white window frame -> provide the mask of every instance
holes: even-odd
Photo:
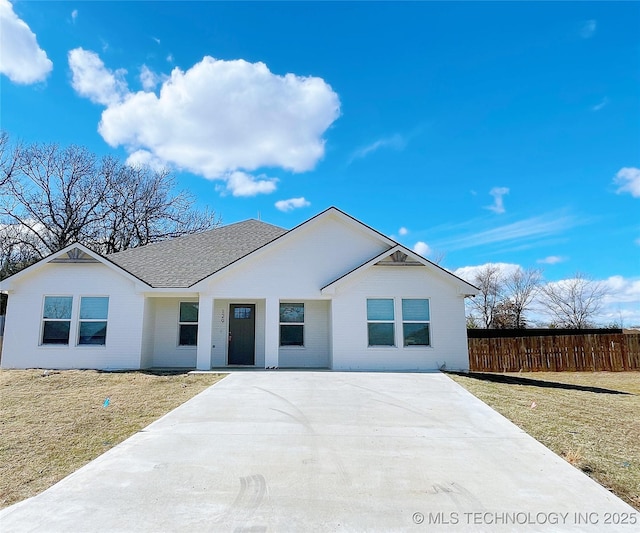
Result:
[[[79,297],[77,321],[76,342],[76,346],[83,347],[90,347],[94,348],[99,347],[106,347],[107,341],[107,335],[110,299],[109,296],[103,295],[80,295]],[[103,298],[107,300],[107,318],[93,319],[82,318],[82,302],[83,298]],[[105,338],[103,344],[83,343],[80,342],[81,332],[81,323],[90,323],[105,322]]]
[[[431,333],[431,311],[430,298],[401,298],[400,307],[402,328],[403,346],[405,348],[427,348],[432,346]],[[427,324],[428,329],[429,344],[407,344],[406,341],[404,326],[406,324]],[[427,306],[428,320],[409,320],[405,319],[403,302],[410,300],[419,300],[427,302]]]
[[[306,317],[306,307],[304,302],[299,301],[289,302],[281,301],[279,304],[279,344],[280,348],[291,349],[300,349],[305,347],[306,331],[305,323]],[[287,327],[290,326],[302,326],[302,344],[282,344],[282,327]],[[282,316],[281,314],[282,306],[288,306],[302,306],[302,312],[303,318],[301,322],[283,321],[281,320]]]
[[[74,299],[73,295],[65,294],[51,294],[43,296],[41,312],[41,324],[39,342],[39,346],[54,347],[69,346],[71,338],[73,321],[73,313]],[[44,318],[46,302],[47,298],[67,298],[71,299],[71,309],[69,318],[60,319],[54,318]],[[66,343],[48,343],[44,342],[45,324],[47,322],[69,322],[69,331]]]
[[[197,334],[199,326],[199,301],[188,301],[181,300],[178,305],[178,316],[177,347],[185,349],[192,349],[197,347]],[[197,319],[194,321],[181,321],[181,310],[182,304],[195,304],[198,312]],[[194,344],[181,344],[181,332],[182,326],[193,326],[194,324],[196,327],[196,340]]]
[[[396,320],[397,313],[396,312],[396,299],[392,297],[367,297],[365,303],[365,311],[367,322],[367,346],[370,348],[393,348],[397,347]],[[392,324],[393,344],[371,344],[369,329],[370,324]],[[389,300],[392,302],[393,318],[381,320],[369,318],[369,300]]]

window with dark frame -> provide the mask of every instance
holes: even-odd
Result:
[[[198,318],[198,302],[180,302],[179,317],[179,346],[197,346]]]
[[[280,303],[280,346],[304,346],[304,303]]]

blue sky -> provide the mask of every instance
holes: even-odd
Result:
[[[98,154],[115,154],[132,162],[173,167],[181,185],[221,215],[225,223],[256,217],[289,229],[332,204],[453,271],[490,263],[544,268],[546,282],[564,280],[579,271],[607,284],[611,291],[599,321],[640,325],[640,33],[640,2],[463,2],[359,3],[77,2],[0,1],[2,24],[0,126],[16,141],[85,145]]]

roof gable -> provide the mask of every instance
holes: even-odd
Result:
[[[224,274],[231,267],[255,260],[263,254],[272,251],[273,247],[285,245],[303,232],[309,231],[331,219],[336,220],[343,224],[347,225],[372,240],[377,241],[381,244],[390,248],[398,243],[383,234],[345,213],[339,209],[332,206],[298,225],[288,231],[284,231],[282,235],[251,252],[226,265],[209,276],[204,278],[199,282],[208,282],[213,278]]]
[[[439,273],[448,281],[458,286],[459,293],[465,296],[474,296],[479,289],[445,269],[399,244],[394,247],[372,258],[351,271],[336,279],[322,288],[321,291],[324,294],[333,294],[337,287],[350,280],[353,276],[366,270],[376,265],[381,266],[399,267],[403,268],[412,267],[427,267]]]
[[[102,264],[115,271],[127,278],[136,283],[140,283],[142,280],[105,257],[93,251],[79,243],[73,243],[59,251],[55,252],[4,280],[0,281],[0,285],[3,290],[10,290],[13,283],[30,274],[39,270],[44,266],[48,264]]]
[[[187,288],[276,239],[286,233],[285,229],[256,220],[247,220],[195,234],[143,246],[108,255],[107,258],[155,288]]]

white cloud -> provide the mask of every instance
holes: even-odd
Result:
[[[130,166],[134,167],[143,166],[148,166],[155,170],[160,170],[166,168],[166,164],[161,160],[157,158],[150,153],[144,150],[139,150],[132,153],[127,157],[126,163]]]
[[[616,274],[602,281],[608,290],[608,293],[604,300],[603,310],[601,314],[600,323],[605,324],[616,323],[621,326],[628,327],[640,327],[640,278],[625,278]]]
[[[548,264],[552,265],[560,263],[566,261],[567,259],[566,257],[558,256],[547,256],[547,257],[537,260],[537,263],[542,264]]]
[[[226,190],[231,193],[234,197],[251,197],[260,194],[268,194],[274,192],[277,187],[278,178],[269,178],[263,175],[256,177],[240,171],[233,171],[224,177],[226,184]]]
[[[79,95],[89,98],[93,102],[108,106],[116,105],[124,100],[128,93],[127,85],[124,77],[127,70],[121,69],[114,71],[107,69],[101,59],[96,53],[79,48],[69,51],[68,56],[69,65],[72,71],[72,86]]]
[[[409,232],[409,231],[406,227],[401,227],[398,231],[398,233],[400,236],[404,236],[408,234]]]
[[[625,278],[619,275],[615,275],[608,278],[603,282],[609,291],[607,298],[608,301],[623,302],[632,302],[636,301],[640,303],[640,278],[634,279]]]
[[[413,248],[413,251],[420,255],[424,257],[426,257],[432,253],[432,249],[430,248],[428,244],[422,241],[417,241]]]
[[[494,203],[490,206],[486,206],[486,209],[490,210],[498,214],[503,214],[505,211],[503,200],[503,196],[509,193],[509,188],[503,187],[493,187],[489,193],[490,195],[494,197]]]
[[[349,163],[353,162],[356,159],[363,158],[383,148],[391,148],[397,150],[403,150],[406,146],[407,142],[400,134],[396,134],[390,137],[380,139],[364,147],[358,149],[349,157]]]
[[[340,105],[338,95],[320,78],[272,74],[264,63],[249,63],[243,60],[225,61],[207,57],[185,72],[175,67],[170,77],[162,82],[158,95],[150,91],[129,92],[124,83],[124,70],[109,71],[95,53],[77,49],[68,54],[73,74],[73,86],[78,93],[106,106],[98,130],[103,137],[112,147],[123,146],[130,154],[145,151],[168,166],[177,167],[208,178],[227,181],[234,195],[244,195],[246,189],[270,192],[276,188],[273,180],[258,180],[244,173],[263,167],[277,167],[296,172],[311,170],[324,154],[324,132],[339,116]],[[144,82],[149,88],[153,80],[147,75]]]
[[[162,78],[152,71],[148,66],[143,64],[140,70],[140,79],[142,86],[145,91],[153,91],[158,84]]]
[[[71,18],[73,23],[75,23],[77,19],[78,15],[78,11],[79,10],[75,9],[71,12]]]
[[[473,284],[476,275],[484,270],[488,267],[493,267],[497,268],[502,278],[505,277],[522,268],[520,265],[516,264],[498,262],[500,263],[488,263],[480,265],[468,266],[459,268],[453,271],[455,275]]]
[[[169,53],[166,58],[166,61],[171,64],[174,63],[174,58],[173,54]]]
[[[46,52],[39,47],[36,36],[26,23],[15,14],[12,4],[7,0],[0,0],[0,24],[1,28],[0,35],[0,72],[4,74],[13,82],[19,84],[29,84],[44,81],[53,68],[53,63],[48,58]]]
[[[281,200],[276,202],[275,205],[276,208],[281,211],[286,212],[299,208],[306,207],[312,205],[303,197],[299,197],[297,198],[293,198],[286,200]]]
[[[580,34],[582,38],[586,39],[590,38],[595,34],[597,26],[596,20],[592,19],[590,20],[584,21],[580,29]]]
[[[619,170],[614,179],[614,181],[619,187],[616,192],[618,193],[629,192],[632,196],[637,198],[640,197],[640,168],[626,167]]]
[[[604,97],[599,103],[591,107],[591,110],[595,112],[599,111],[609,104],[609,100],[607,97]]]

